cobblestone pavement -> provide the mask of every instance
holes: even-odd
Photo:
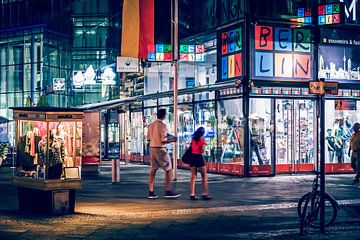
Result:
[[[360,202],[359,185],[351,185],[352,175],[335,175],[327,176],[327,191],[337,199],[341,207],[338,218],[333,226],[328,228],[325,235],[319,234],[317,230],[312,230],[305,236],[299,236],[298,220],[295,207],[298,199],[311,188],[312,175],[285,175],[274,177],[252,178],[243,178],[220,175],[209,175],[209,182],[211,193],[214,199],[210,201],[188,201],[188,183],[189,175],[187,171],[179,170],[178,180],[175,185],[183,195],[178,200],[170,200],[162,198],[155,200],[147,200],[147,179],[148,167],[139,165],[121,166],[121,182],[117,184],[111,184],[111,175],[109,163],[105,163],[101,169],[101,174],[84,177],[83,189],[77,192],[76,214],[71,215],[50,217],[38,215],[22,214],[17,211],[16,188],[11,185],[11,171],[7,168],[0,168],[0,239],[158,239],[290,239],[360,239]],[[160,172],[156,180],[157,192],[162,195],[161,186],[164,175]],[[197,192],[201,189],[199,182]]]

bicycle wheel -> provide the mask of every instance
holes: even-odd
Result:
[[[314,228],[319,228],[320,226],[320,193],[316,193],[309,196],[308,209],[306,210],[311,212],[305,213],[307,214],[310,221],[310,226]],[[336,201],[327,194],[325,192],[325,227],[331,225],[335,220],[337,216],[337,213],[338,209]]]
[[[308,193],[302,196],[298,202],[297,209],[299,219],[300,217],[301,219],[302,212],[303,206],[304,208],[305,201],[312,192],[308,192]]]
[[[326,193],[325,194],[325,227],[326,227],[332,224],[335,220],[337,216],[337,213],[338,209],[336,201],[332,198]],[[320,208],[318,212],[317,216],[318,215],[310,225],[315,228],[319,228],[320,226]],[[317,195],[317,197],[320,204],[320,195]]]
[[[309,228],[312,227],[312,223],[317,217],[319,209],[319,199],[316,194],[311,192],[305,195],[304,196],[299,202],[298,206],[301,210],[300,219],[300,233],[301,235],[306,234]]]

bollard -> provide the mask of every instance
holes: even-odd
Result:
[[[118,159],[113,159],[112,162],[112,183],[115,184],[120,182],[120,160]]]

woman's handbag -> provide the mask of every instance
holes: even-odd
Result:
[[[190,163],[192,156],[192,148],[193,147],[189,146],[183,155],[182,158],[181,157],[183,163],[190,164]]]

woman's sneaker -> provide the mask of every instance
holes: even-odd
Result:
[[[149,191],[148,199],[156,199],[160,197],[153,192],[155,191]]]
[[[202,195],[201,198],[203,200],[210,200],[213,198],[211,196],[207,195]]]
[[[168,198],[177,198],[181,196],[181,194],[177,192],[170,191],[166,191],[165,194],[165,196],[163,197]]]
[[[195,196],[190,195],[190,200],[198,200],[198,198],[194,195]]]

